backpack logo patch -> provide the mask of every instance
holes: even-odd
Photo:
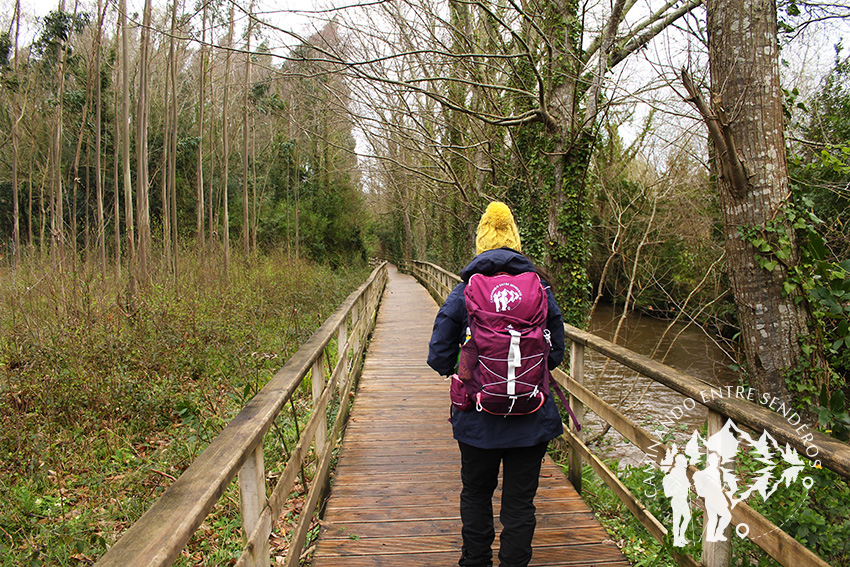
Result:
[[[490,300],[495,306],[496,313],[513,310],[522,300],[522,291],[515,285],[508,282],[504,282],[495,286],[491,292],[490,296]]]

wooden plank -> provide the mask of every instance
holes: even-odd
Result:
[[[576,545],[567,550],[558,547],[536,549],[528,567],[631,567],[630,563],[625,560],[613,542],[600,544]],[[343,556],[316,556],[313,561],[313,567],[432,567],[436,565],[456,565],[459,557],[459,551],[431,552],[413,552],[405,554],[396,554],[389,551],[383,555]]]
[[[346,545],[350,539],[366,542],[383,538],[410,538],[422,536],[459,536],[461,523],[459,518],[445,519],[440,518],[405,522],[366,522],[342,524],[338,523],[324,523],[322,537],[327,540],[339,540],[339,545]],[[553,518],[545,525],[539,523],[535,532],[537,536],[536,545],[543,546],[562,545],[565,540],[572,544],[597,542],[606,539],[607,535],[597,522],[586,522],[582,525],[571,525],[567,527],[563,524],[555,524],[563,518]]]

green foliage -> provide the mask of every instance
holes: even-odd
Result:
[[[13,44],[9,33],[4,31],[5,32],[0,32],[0,69],[5,68],[10,66],[12,57],[12,52]]]
[[[336,271],[277,255],[253,258],[251,265],[236,265],[225,280],[218,271],[182,257],[180,285],[174,287],[167,273],[142,290],[129,308],[120,296],[126,284],[102,279],[99,275],[65,274],[22,267],[14,281],[5,278],[0,294],[0,486],[1,565],[73,565],[90,563],[163,492],[169,477],[177,477],[246,402],[295,351],[365,276],[364,270]],[[241,543],[238,531],[237,495],[233,486],[189,548],[190,556],[200,550],[208,560],[227,563]],[[309,394],[299,391],[293,404],[297,413],[282,412],[267,440],[266,461],[271,466],[285,459],[309,410]],[[228,530],[206,534],[212,524]],[[178,565],[195,564],[186,556]]]
[[[636,566],[653,567],[674,567],[678,565],[670,555],[672,547],[671,542],[659,543],[634,516],[626,506],[589,466],[585,465],[582,470],[582,498],[590,506],[597,518],[630,562]],[[628,466],[618,471],[618,476],[633,494],[643,494],[646,485],[644,483],[650,475],[646,468]],[[671,523],[669,506],[664,498],[652,498],[644,502],[650,512],[663,522]],[[613,470],[618,470],[617,463],[607,460],[606,464]]]
[[[91,14],[84,12],[74,14],[58,10],[54,10],[42,19],[42,28],[39,35],[33,44],[34,53],[40,58],[48,60],[52,64],[57,62],[61,48],[70,38],[72,34],[82,32],[91,20]]]
[[[847,258],[850,254],[850,201],[846,189],[850,180],[850,58],[843,54],[840,43],[836,48],[834,68],[824,79],[819,90],[807,104],[796,103],[798,92],[786,93],[786,111],[789,121],[805,140],[792,145],[789,152],[789,172],[794,182],[811,202],[812,211],[825,222],[821,224],[821,231],[827,246],[837,258]]]
[[[590,225],[590,210],[586,176],[592,146],[589,140],[574,145],[568,155],[554,157],[555,137],[541,125],[530,125],[517,132],[515,150],[525,164],[530,177],[523,179],[518,177],[508,191],[507,198],[514,211],[520,231],[524,253],[548,271],[553,279],[552,284],[565,322],[580,327],[587,325],[590,285],[586,267],[589,259]],[[555,159],[562,160],[558,165],[562,169],[560,190],[555,185]],[[555,234],[551,234],[549,217],[553,212],[556,219]]]
[[[846,481],[831,471],[817,467],[806,467],[805,474],[812,482],[809,489],[800,481],[784,487],[765,501],[760,498],[750,498],[747,503],[787,533],[835,567],[847,567],[850,563],[850,519],[850,490]],[[733,557],[737,564],[747,566],[774,567],[779,564],[769,557],[751,541],[733,537]],[[755,470],[763,466],[750,456],[739,456],[739,467]]]
[[[800,481],[784,485],[766,501],[758,497],[748,498],[747,503],[793,537],[814,551],[833,566],[847,567],[850,563],[850,491],[847,482],[831,471],[816,467],[806,467],[805,474],[813,480],[809,488]],[[626,556],[637,565],[676,565],[670,554],[674,550],[683,552],[698,560],[702,552],[701,539],[702,512],[693,506],[690,532],[691,544],[683,548],[673,548],[671,538],[662,544],[653,538],[619,499],[589,467],[585,465],[582,476],[582,497]],[[660,472],[651,467],[618,466],[617,462],[609,461],[608,465],[623,483],[661,523],[669,529],[672,525],[672,511],[669,499],[658,493]],[[751,541],[732,535],[732,565],[751,567],[775,567],[779,564],[767,555]],[[740,454],[736,463],[736,473],[740,480],[758,475],[764,464],[753,455]]]
[[[850,415],[848,415],[847,404],[843,390],[837,389],[830,394],[825,384],[822,387],[819,399],[821,405],[815,408],[815,412],[818,418],[819,423],[822,429],[829,432],[837,438],[843,441],[850,441]]]

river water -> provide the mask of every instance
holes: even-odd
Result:
[[[729,367],[734,362],[714,340],[695,324],[676,323],[668,330],[669,321],[630,312],[621,327],[617,343],[641,354],[647,355],[676,369],[714,385],[738,385],[740,376]],[[676,422],[681,428],[680,440],[702,426],[706,418],[706,410],[698,404],[693,411],[684,411],[684,396],[633,371],[587,348],[585,354],[585,385],[605,400],[621,409],[628,417],[652,433],[660,418],[667,418],[675,411]],[[611,428],[597,447],[603,455],[616,459],[622,464],[638,464],[643,457],[643,453]],[[594,313],[589,330],[600,337],[611,340],[617,326],[621,312],[610,306],[600,304]],[[602,430],[602,421],[589,411],[584,419],[585,439],[591,439]],[[673,408],[682,408],[682,416]]]

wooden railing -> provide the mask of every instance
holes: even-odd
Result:
[[[210,444],[189,467],[97,563],[99,567],[171,566],[233,479],[238,476],[244,550],[236,565],[254,567],[270,565],[269,538],[273,522],[278,518],[311,451],[315,458],[315,471],[297,525],[292,532],[285,564],[290,567],[298,564],[316,506],[327,485],[332,454],[348,414],[349,394],[358,378],[367,338],[372,331],[380,299],[387,281],[388,269],[385,263],[373,271],[368,280],[347,298],[343,303]],[[275,486],[268,497],[265,479],[263,440],[281,410],[308,375],[311,379],[313,404],[310,417]],[[328,411],[333,398],[340,403],[330,429]],[[332,359],[336,359],[332,369],[325,367]]]
[[[617,409],[583,386],[585,348],[589,348],[683,395],[708,409],[708,436],[719,431],[730,417],[737,424],[759,431],[768,431],[780,444],[786,443],[818,465],[829,469],[850,480],[850,449],[848,445],[816,431],[801,427],[799,422],[793,425],[781,414],[737,396],[712,395],[717,387],[572,326],[565,325],[566,338],[570,341],[569,375],[557,368],[552,375],[569,394],[570,404],[581,421],[586,407],[591,410],[657,463],[664,457],[668,447]],[[583,462],[587,462],[657,540],[664,542],[668,531],[664,526],[583,441],[583,434],[565,426],[565,438],[569,445],[568,476],[577,490],[581,492],[581,471]],[[788,567],[814,566],[829,567],[826,562],[744,502],[739,502],[732,510],[732,525],[747,524],[751,534],[761,535],[750,539],[758,546],[782,565]],[[399,268],[415,276],[435,297],[444,300],[460,278],[438,266],[426,262],[406,261]],[[673,556],[679,564],[688,566],[727,567],[730,561],[731,541],[731,536],[724,542],[704,542],[701,563],[673,550]],[[687,473],[691,476],[695,470],[692,465]]]

